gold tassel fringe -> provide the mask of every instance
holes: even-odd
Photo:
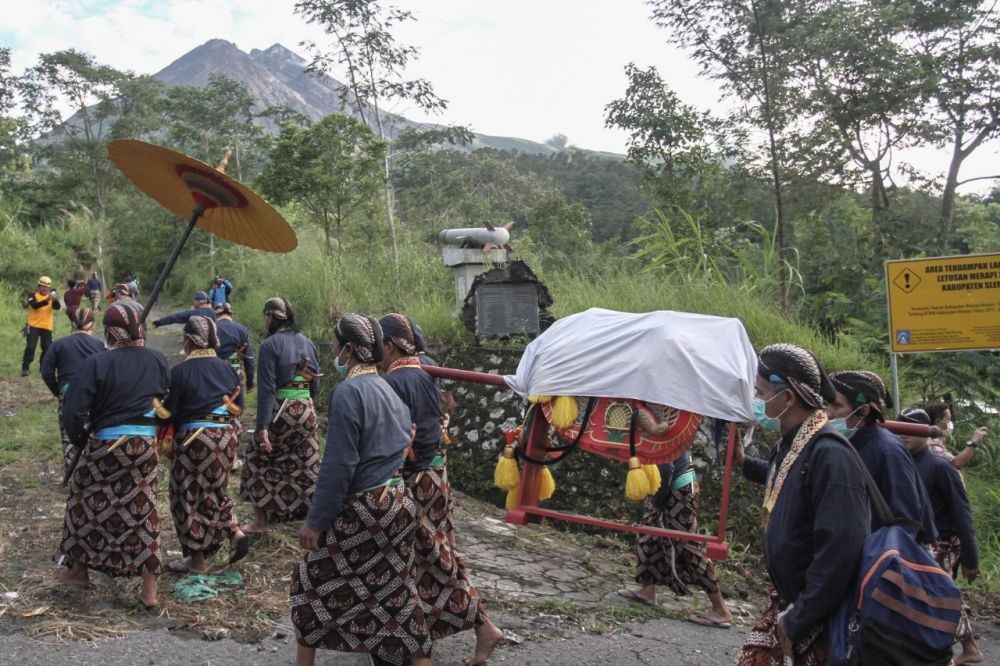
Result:
[[[631,457],[629,460],[629,470],[627,474],[625,494],[629,500],[640,501],[650,494],[650,488],[649,479],[637,457]]]
[[[498,461],[494,471],[494,485],[499,489],[508,491],[518,486],[520,482],[520,473],[512,445],[506,445]]]
[[[543,465],[541,471],[541,477],[539,493],[539,500],[541,501],[546,500],[552,497],[556,488],[556,484],[553,476],[548,466]]]
[[[578,404],[576,398],[571,396],[557,396],[551,410],[552,425],[558,429],[565,429],[574,424],[578,417]]]
[[[657,465],[649,464],[643,464],[642,468],[647,477],[650,488],[650,494],[656,493],[660,488],[662,481],[660,471]]]

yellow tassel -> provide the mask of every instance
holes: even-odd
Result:
[[[515,508],[518,504],[519,485],[509,490],[506,497],[505,504],[505,508],[509,510]]]
[[[626,480],[626,497],[631,500],[638,501],[643,499],[650,494],[650,486],[647,474],[643,471],[642,466],[637,457],[631,457],[629,460],[629,469]]]
[[[494,471],[494,485],[501,490],[510,490],[516,487],[520,482],[520,473],[516,459],[515,459],[513,447],[509,445],[504,448],[502,455],[499,459]]]
[[[545,404],[552,400],[550,396],[533,395],[529,395],[528,398],[529,402],[533,404]]]
[[[657,465],[647,464],[643,464],[642,468],[647,477],[650,488],[650,494],[656,493],[659,489],[662,483],[660,471]]]
[[[541,477],[539,493],[539,501],[546,500],[552,497],[556,488],[556,484],[553,476],[548,466],[542,466],[541,473]]]
[[[578,406],[576,398],[571,396],[558,396],[555,400],[551,411],[552,425],[559,429],[565,429],[573,425],[578,417]]]

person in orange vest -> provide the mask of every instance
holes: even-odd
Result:
[[[46,353],[52,342],[53,320],[53,310],[61,309],[61,304],[56,290],[52,289],[52,280],[47,276],[40,276],[35,292],[27,300],[28,311],[26,321],[26,345],[22,361],[22,376],[28,376],[30,365],[34,359],[37,343],[41,338],[42,356]]]

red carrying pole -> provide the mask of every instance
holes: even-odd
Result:
[[[911,435],[917,437],[938,437],[942,434],[940,428],[923,424],[912,423],[899,421],[886,421],[878,425],[898,435]]]

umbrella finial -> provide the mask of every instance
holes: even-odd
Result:
[[[225,154],[223,158],[215,168],[220,172],[225,173],[226,168],[229,160],[232,154],[232,150],[227,149]]]

